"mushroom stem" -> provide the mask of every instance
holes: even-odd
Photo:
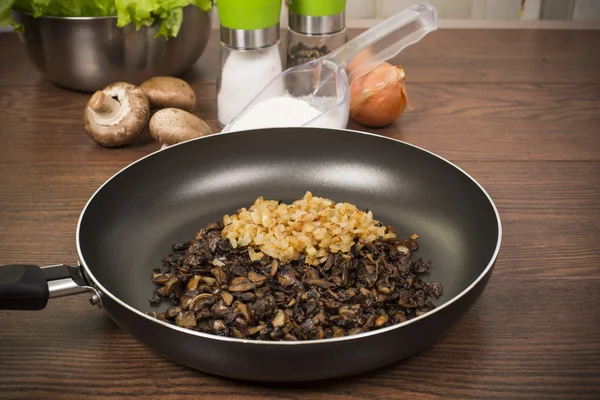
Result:
[[[90,100],[90,108],[95,112],[104,116],[109,117],[118,112],[121,105],[120,102],[111,97],[106,95],[103,91],[96,91]]]
[[[130,143],[141,134],[148,123],[150,114],[149,101],[143,90],[134,85],[124,82],[115,82],[100,91],[96,91],[87,103],[84,109],[84,128],[87,134],[97,143],[106,147],[120,147]]]

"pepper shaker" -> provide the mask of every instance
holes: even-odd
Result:
[[[331,0],[327,1],[317,0],[288,0],[288,21],[286,67],[288,68],[311,61],[327,54],[345,43],[347,39],[345,12],[346,0]]]
[[[217,94],[218,122],[222,127],[228,124],[270,81],[281,73],[283,69],[283,60],[280,47],[280,26],[281,0],[218,0],[217,5],[220,23],[219,72],[217,79]]]

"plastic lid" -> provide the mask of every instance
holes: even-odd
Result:
[[[346,6],[346,0],[288,0],[290,11],[296,14],[306,16],[329,16],[338,14],[344,11]]]
[[[220,23],[223,26],[231,29],[248,30],[253,30],[267,28],[275,25],[279,22],[282,4],[281,0],[217,0],[217,6]]]

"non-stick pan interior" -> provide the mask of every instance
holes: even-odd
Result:
[[[409,145],[374,135],[355,132],[306,128],[280,128],[218,135],[190,142],[159,152],[136,163],[118,174],[97,192],[82,215],[78,239],[83,260],[102,287],[120,299],[143,312],[154,310],[148,303],[156,287],[150,280],[152,268],[161,264],[160,259],[173,243],[189,240],[207,223],[221,219],[223,215],[251,205],[258,196],[290,202],[303,196],[307,189],[315,195],[352,203],[361,208],[372,210],[376,219],[393,226],[403,238],[418,233],[420,248],[416,255],[433,264],[428,278],[443,283],[444,293],[437,304],[447,301],[468,287],[490,263],[498,243],[499,227],[493,204],[475,182],[451,164],[429,153]]]

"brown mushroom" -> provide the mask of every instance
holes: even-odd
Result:
[[[139,87],[123,82],[116,82],[95,93],[88,102],[84,112],[84,128],[89,137],[97,143],[105,147],[119,147],[129,144],[142,133],[150,117],[150,109],[148,99],[144,93]]]
[[[149,126],[152,137],[157,140],[163,145],[162,148],[199,137],[211,134],[211,129],[203,120],[188,112],[175,108],[166,108],[156,112],[150,120]]]
[[[192,111],[196,105],[196,99],[194,91],[187,82],[178,78],[163,76],[158,76],[149,79],[139,86],[146,94],[150,103],[151,109],[170,108],[178,108],[187,111]]]

